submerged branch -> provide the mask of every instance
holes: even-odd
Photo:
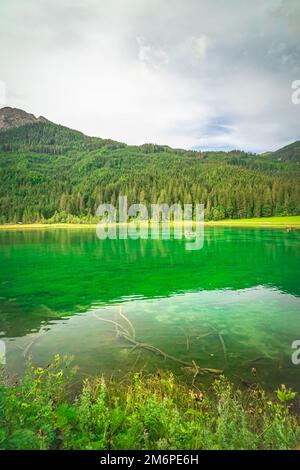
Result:
[[[226,363],[227,361],[227,352],[225,343],[223,337],[219,332],[213,325],[209,324],[209,325],[211,328],[215,333],[218,337],[220,341],[222,348],[224,356],[224,359]]]
[[[94,313],[93,316],[99,320],[108,323],[113,324],[117,329],[118,336],[120,334],[118,330],[119,328],[123,330],[123,332],[127,335],[129,335],[129,332],[119,323],[118,322],[100,317]]]
[[[134,326],[133,325],[129,319],[122,313],[122,308],[120,305],[119,309],[119,313],[120,317],[124,319],[129,325],[131,329],[132,333],[132,337],[135,338],[136,335]]]
[[[132,331],[132,335],[120,322],[102,318],[95,314],[94,313],[94,317],[101,321],[103,321],[112,324],[117,328],[118,336],[123,339],[127,341],[133,345],[133,350],[137,348],[143,349],[152,352],[156,353],[164,358],[178,363],[190,370],[194,371],[194,380],[199,373],[221,374],[223,371],[219,369],[200,367],[194,361],[190,362],[184,361],[172,355],[168,354],[159,348],[150,344],[138,341],[135,338],[135,330],[132,324],[128,318],[121,312],[121,306],[119,312],[120,317],[124,319],[130,326]]]
[[[40,330],[39,334],[29,343],[26,346],[23,351],[23,354],[22,354],[25,359],[29,356],[30,351],[33,345],[44,335],[45,331],[41,330]]]

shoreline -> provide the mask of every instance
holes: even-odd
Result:
[[[283,216],[281,217],[255,218],[256,219],[230,219],[215,221],[208,221],[204,222],[204,226],[213,227],[219,226],[222,227],[237,227],[269,228],[281,228],[295,230],[300,230],[300,216]],[[62,228],[69,229],[95,229],[98,225],[95,223],[52,223],[54,224],[46,223],[33,223],[29,224],[23,223],[25,224],[4,224],[0,225],[0,231],[15,230],[29,230]],[[175,222],[170,222],[171,226],[190,225],[190,221]],[[201,222],[192,221],[193,227]],[[124,226],[126,223],[117,223],[117,226]],[[107,225],[112,226],[112,223]]]

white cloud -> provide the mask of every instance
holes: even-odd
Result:
[[[140,61],[148,65],[155,67],[168,62],[168,54],[162,49],[158,47],[154,47],[147,42],[144,37],[137,37],[138,51],[138,57]]]
[[[188,47],[190,47],[193,55],[198,59],[202,59],[205,58],[207,52],[208,44],[208,38],[206,35],[202,35],[198,37],[193,36],[188,38]]]
[[[7,105],[16,106],[87,133],[137,144],[151,141],[179,147],[227,147],[260,150],[273,149],[299,138],[300,107],[291,103],[291,83],[300,78],[300,45],[299,40],[300,6],[298,1],[254,0],[250,3],[236,0],[220,0],[217,4],[208,0],[167,1],[127,0],[72,0],[43,0],[28,0],[25,7],[21,0],[13,0],[0,4],[0,80],[6,83]]]

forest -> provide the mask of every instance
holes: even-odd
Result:
[[[40,122],[0,131],[0,223],[71,222],[96,222],[95,212],[100,203],[111,203],[116,205],[119,195],[127,195],[129,204],[142,202],[149,207],[153,203],[201,203],[205,205],[205,219],[212,220],[293,215],[300,215],[300,155],[298,142],[276,152],[259,155],[238,150],[227,152],[188,151],[155,144],[133,146],[107,139],[86,136],[80,132],[49,122]]]

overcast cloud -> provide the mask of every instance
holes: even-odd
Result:
[[[300,105],[291,104],[292,82],[300,78],[300,0],[159,0],[0,0],[0,79],[6,83],[7,105],[17,107],[92,135],[119,140],[132,144],[151,142],[186,148],[239,148],[255,151],[273,150],[300,138]]]

